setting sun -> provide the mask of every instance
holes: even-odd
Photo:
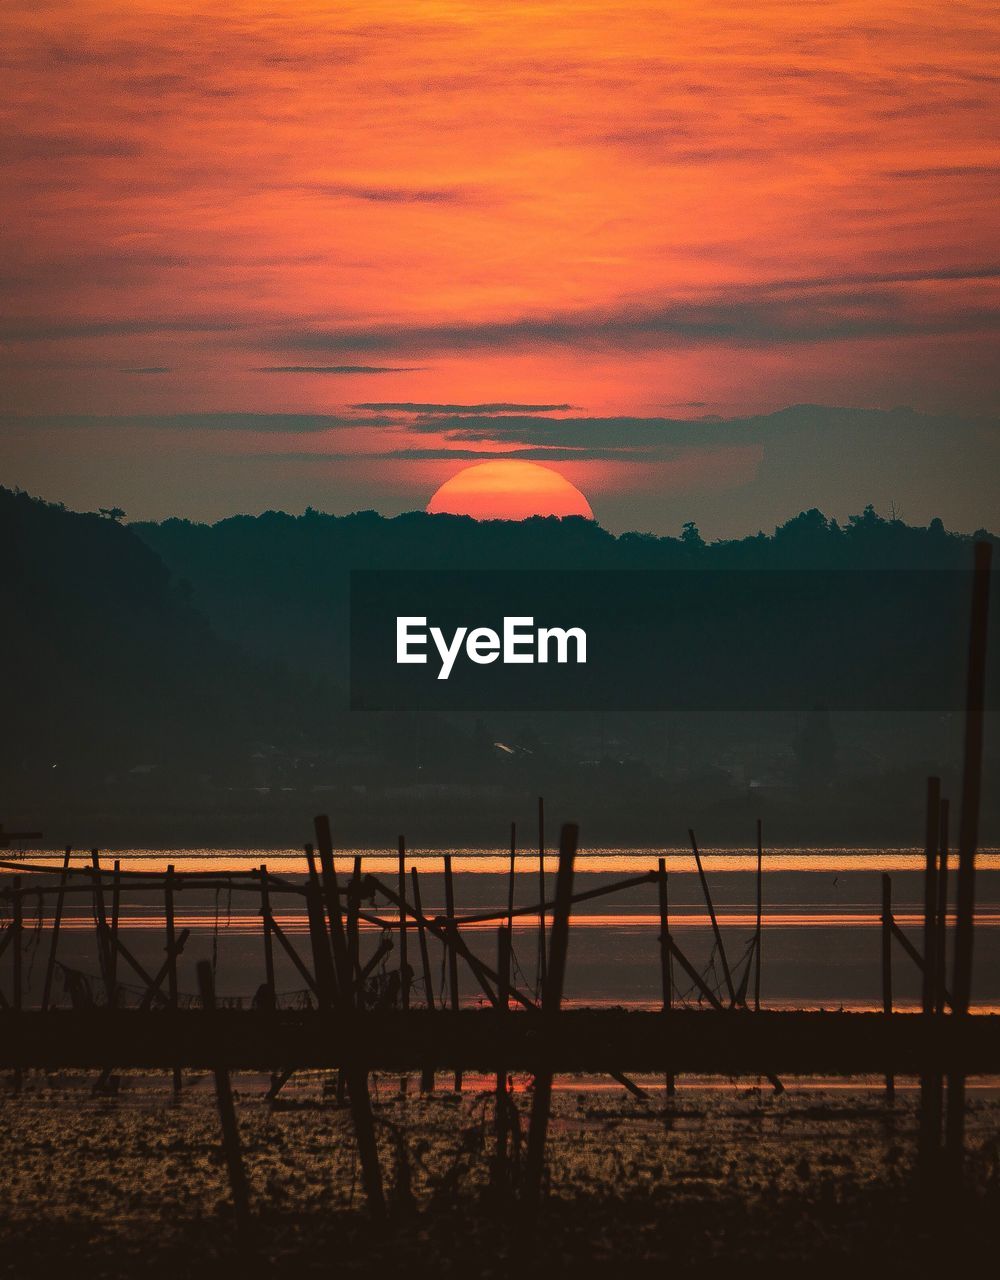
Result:
[[[476,464],[462,470],[439,487],[426,506],[428,513],[466,515],[481,520],[499,519],[521,520],[534,516],[580,516],[593,520],[593,512],[586,498],[575,486],[551,468],[531,462],[516,460],[498,460]]]

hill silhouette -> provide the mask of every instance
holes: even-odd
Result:
[[[79,809],[86,814],[112,814],[123,805],[153,801],[164,808],[189,802],[192,792],[250,778],[246,761],[259,743],[302,736],[302,714],[319,711],[316,685],[252,659],[230,642],[221,640],[155,551],[112,516],[76,513],[0,488],[0,563],[8,623],[3,627],[4,733],[0,738],[0,773],[5,813]],[[95,828],[87,838],[106,838]]]
[[[178,575],[192,585],[194,599],[220,633],[259,654],[323,677],[346,670],[347,576],[351,569],[556,570],[718,569],[722,570],[969,569],[973,536],[949,533],[938,519],[924,529],[881,517],[870,507],[842,527],[814,509],[800,513],[770,534],[705,544],[694,524],[686,524],[676,538],[637,533],[613,535],[594,522],[577,517],[478,522],[469,518],[413,512],[388,519],[371,510],[346,516],[325,515],[309,509],[300,517],[270,511],[256,517],[236,516],[209,526],[176,519],[130,526]]]
[[[639,843],[682,836],[688,821],[706,823],[716,840],[737,839],[763,811],[780,842],[913,840],[914,797],[928,768],[953,778],[960,762],[958,719],[940,715],[845,716],[811,704],[791,714],[562,713],[457,715],[347,712],[347,581],[353,568],[752,569],[968,568],[972,537],[881,518],[870,508],[841,528],[815,511],[804,512],[770,534],[706,545],[692,524],[674,538],[610,533],[581,519],[479,523],[460,517],[264,513],[202,526],[181,520],[125,525],[119,512],[81,514],[0,489],[0,544],[6,607],[2,667],[9,677],[0,761],[4,821],[41,826],[53,842],[288,845],[318,804],[337,814],[343,841],[387,841],[405,829],[415,844],[495,842],[513,817],[529,828],[536,793],[544,790],[554,810],[580,818],[592,843]]]

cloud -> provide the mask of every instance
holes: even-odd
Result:
[[[448,440],[461,444],[494,443],[594,451],[613,450],[619,458],[630,454],[634,457],[673,455],[678,449],[709,444],[746,443],[751,436],[750,419],[714,420],[709,421],[661,417],[641,418],[628,416],[553,418],[524,415],[493,417],[486,415],[453,416],[439,415],[419,418],[409,424],[409,431],[418,434],[444,434]]]
[[[394,420],[388,417],[371,416],[363,418],[341,415],[232,412],[127,415],[62,414],[29,416],[8,414],[0,416],[0,426],[32,426],[46,428],[84,429],[104,427],[119,428],[142,428],[185,431],[248,432],[259,434],[288,434],[311,433],[365,427],[385,427],[395,425]]]
[[[935,179],[955,177],[962,178],[981,176],[995,176],[1000,174],[1000,164],[964,164],[954,165],[927,166],[912,168],[903,168],[886,171],[885,177],[907,180],[912,179]]]
[[[904,457],[912,447],[923,447],[934,441],[938,447],[950,438],[955,448],[960,435],[971,442],[995,428],[979,420],[953,416],[943,419],[905,409],[878,410],[799,405],[766,415],[690,418],[614,416],[549,418],[531,415],[514,415],[498,417],[442,415],[422,417],[409,421],[409,433],[439,435],[458,448],[481,445],[538,449],[556,460],[554,451],[561,450],[578,460],[673,461],[694,450],[752,446],[777,451],[774,456],[785,456],[789,449],[807,459],[810,453],[825,459],[827,448],[853,451],[858,457],[891,444]]]
[[[251,327],[250,323],[207,317],[164,317],[107,319],[103,318],[72,320],[19,317],[0,323],[0,341],[24,343],[122,336],[139,336],[164,333],[236,332]]]
[[[935,306],[935,299],[904,286],[926,280],[993,279],[998,270],[992,266],[863,276],[847,281],[826,277],[731,287],[705,299],[642,301],[612,308],[493,320],[416,325],[355,326],[336,329],[308,328],[290,330],[273,341],[276,348],[331,352],[431,352],[562,347],[652,350],[708,345],[760,348],[878,338],[929,336],[994,331],[1000,328],[1000,313],[993,307],[973,305]]]
[[[312,451],[275,452],[253,455],[254,460],[265,462],[400,461],[469,461],[519,459],[544,462],[615,461],[629,461],[634,459],[635,451],[626,447],[605,449],[542,447],[528,447],[499,450],[439,447],[399,449],[377,452],[350,452]]]
[[[52,161],[74,159],[133,158],[139,155],[142,149],[139,143],[133,139],[101,134],[41,133],[12,133],[0,140],[0,163],[14,163],[30,160]]]
[[[513,412],[545,412],[567,410],[573,406],[566,404],[524,404],[501,402],[470,404],[445,404],[410,402],[368,402],[353,405],[352,408],[360,410],[393,411],[423,414],[430,413],[471,414],[489,413],[502,414]]]
[[[469,198],[470,192],[468,188],[459,186],[432,188],[422,188],[386,185],[365,185],[348,183],[302,182],[279,184],[279,189],[303,191],[334,199],[348,199],[374,203],[397,204],[446,204],[463,203]]]
[[[325,374],[330,375],[383,374],[403,373],[422,371],[422,366],[342,365],[315,366],[311,365],[281,365],[257,367],[252,372],[287,374]],[[357,405],[353,408],[395,408],[401,406],[387,405]]]

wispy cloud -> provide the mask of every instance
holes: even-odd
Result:
[[[573,407],[567,403],[555,404],[524,404],[504,402],[492,402],[472,404],[452,404],[409,402],[368,402],[352,405],[357,410],[394,411],[418,414],[434,413],[471,414],[491,413],[500,414],[523,412],[533,412],[537,413],[567,410]]]
[[[411,187],[388,185],[369,185],[339,182],[300,181],[293,184],[283,184],[281,189],[306,192],[330,199],[354,200],[380,204],[452,204],[464,202],[471,197],[470,189],[463,186],[437,187]]]
[[[273,452],[254,455],[256,460],[264,462],[305,462],[321,464],[330,462],[361,461],[375,462],[398,461],[422,462],[427,461],[475,461],[505,459],[529,460],[542,462],[627,461],[634,460],[638,455],[636,451],[628,448],[598,448],[518,447],[507,449],[501,453],[494,449],[442,448],[413,448],[393,449],[380,452],[312,451]]]
[[[224,412],[117,415],[75,414],[24,415],[0,414],[0,426],[21,426],[30,425],[59,429],[85,429],[103,427],[130,429],[137,428],[184,431],[235,432],[258,434],[301,434],[352,429],[360,427],[379,428],[396,425],[395,419],[385,416],[369,416],[363,417],[330,414]]]
[[[64,132],[53,133],[39,132],[10,133],[0,139],[0,163],[15,163],[28,160],[61,161],[76,159],[90,160],[104,158],[135,158],[141,153],[142,147],[135,138],[82,131],[78,133]]]
[[[430,353],[563,347],[653,350],[696,345],[770,347],[870,339],[992,332],[1000,327],[1000,312],[988,305],[935,306],[933,299],[909,295],[875,278],[866,285],[827,288],[821,298],[811,295],[817,284],[795,290],[794,285],[737,287],[703,300],[646,302],[598,311],[576,311],[498,320],[401,325],[292,329],[274,339],[276,348],[336,352],[401,352]]]
[[[250,322],[215,316],[170,317],[156,316],[142,317],[137,316],[125,318],[61,319],[55,318],[16,317],[0,322],[0,340],[13,343],[48,342],[70,339],[83,339],[109,337],[132,337],[162,334],[233,333],[250,327]]]
[[[299,374],[352,375],[383,374],[396,374],[422,371],[423,366],[346,365],[280,365],[256,367],[253,371],[260,373]],[[395,408],[400,406],[390,405],[358,405],[354,408]]]

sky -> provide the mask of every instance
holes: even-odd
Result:
[[[79,508],[120,505],[131,517],[216,519],[239,511],[417,509],[462,466],[504,454],[549,465],[580,488],[606,526],[675,532],[691,518],[711,537],[756,532],[815,504],[840,519],[870,502],[917,524],[939,514],[952,528],[1000,527],[996,484],[998,384],[998,16],[994,3],[592,3],[194,3],[183,0],[6,0],[0,13],[2,258],[0,266],[0,481]]]

